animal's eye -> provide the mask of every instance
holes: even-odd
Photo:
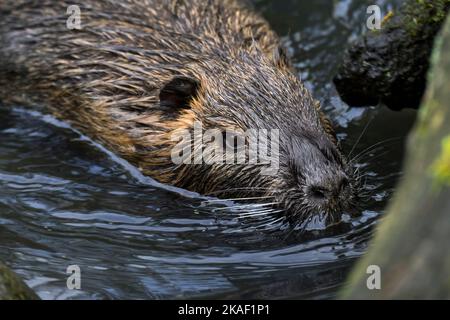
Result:
[[[165,84],[161,90],[159,95],[161,106],[176,110],[189,108],[189,104],[192,99],[196,96],[199,86],[199,84],[197,80],[191,78],[178,76],[173,78],[172,80]]]

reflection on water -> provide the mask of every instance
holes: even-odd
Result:
[[[286,237],[284,231],[253,227],[254,223],[227,213],[223,204],[180,190],[159,185],[137,173],[135,169],[75,132],[48,117],[18,109],[0,109],[0,260],[5,261],[27,280],[42,298],[57,299],[82,298],[167,298],[190,297],[239,298],[331,298],[342,283],[352,263],[365,251],[378,217],[382,212],[399,172],[404,138],[414,119],[414,112],[394,113],[382,108],[366,109],[348,107],[340,101],[330,81],[348,40],[360,33],[364,25],[366,1],[353,0],[331,1],[286,1],[255,1],[256,5],[284,38],[300,75],[321,102],[336,124],[344,149],[350,151],[366,125],[370,122],[367,132],[355,148],[355,155],[372,146],[374,150],[360,160],[360,165],[367,175],[367,183],[372,195],[361,217],[347,218],[345,222],[324,231],[312,231],[301,237],[295,232]],[[66,290],[66,267],[73,264],[80,265],[82,272],[82,291]],[[375,1],[385,10],[399,1]],[[393,137],[398,138],[376,145],[376,143]]]

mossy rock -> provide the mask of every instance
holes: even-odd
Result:
[[[386,216],[380,225],[375,238],[366,256],[358,263],[342,293],[343,298],[368,299],[450,299],[450,120],[450,16],[437,40],[432,60],[433,68],[428,77],[429,83],[420,112],[418,122],[409,139],[404,173],[404,177],[399,185],[395,196],[388,208]],[[369,290],[367,286],[368,275],[366,271],[369,265],[378,265],[381,270],[381,289]]]
[[[395,110],[406,108],[417,108],[420,104],[426,85],[426,77],[429,67],[429,62],[435,38],[441,27],[450,8],[450,0],[406,0],[399,12],[391,12],[380,30],[370,31],[352,44],[346,53],[334,81],[337,89],[344,101],[353,106],[360,106],[377,105],[380,101]]]
[[[0,263],[0,300],[34,300],[39,299],[37,295],[13,272],[7,267],[4,264]]]

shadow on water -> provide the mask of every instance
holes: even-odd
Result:
[[[374,146],[358,163],[368,176],[367,185],[372,194],[361,217],[353,218],[347,217],[343,223],[326,230],[309,230],[306,237],[293,233],[287,238],[276,224],[268,230],[263,221],[261,229],[254,221],[240,219],[223,208],[227,205],[180,190],[162,186],[140,175],[137,170],[77,133],[49,117],[19,109],[0,109],[0,259],[9,263],[42,298],[55,299],[86,298],[91,299],[114,298],[193,298],[203,297],[226,298],[332,298],[343,282],[353,262],[364,253],[377,221],[385,206],[399,174],[404,138],[413,123],[415,114],[411,111],[396,113],[383,108],[351,108],[341,102],[332,85],[331,80],[347,41],[363,30],[367,1],[348,0],[336,1],[255,1],[256,5],[284,38],[299,74],[322,104],[335,123],[344,149],[348,152],[353,148],[365,126],[371,123],[355,148],[354,155]],[[66,290],[66,267],[75,264],[82,269],[82,291]],[[385,11],[392,5],[396,5],[402,1],[376,1]],[[375,144],[393,137],[398,139]]]

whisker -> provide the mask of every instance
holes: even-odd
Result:
[[[275,196],[264,196],[262,197],[256,197],[238,198],[220,199],[213,199],[205,201],[202,202],[204,203],[206,202],[211,203],[219,202],[236,201],[253,200],[275,198]]]
[[[359,143],[366,132],[370,124],[371,124],[375,117],[372,117],[367,123],[361,133],[351,150],[349,154],[348,153],[348,158],[350,158],[351,154],[352,154],[356,147]]]
[[[267,210],[254,214],[255,213],[251,213],[243,214],[239,215],[239,218],[259,217],[261,216],[270,215],[282,212],[285,210]]]
[[[272,203],[254,204],[248,204],[233,206],[231,207],[217,208],[214,210],[220,211],[225,210],[229,210],[243,208],[256,208],[268,206],[279,204],[279,202],[272,202]]]
[[[285,217],[281,217],[279,218],[274,220],[267,223],[264,223],[257,226],[254,228],[258,228],[258,229],[263,227],[266,228],[269,226],[273,225],[274,224],[283,221],[281,220],[285,220]]]
[[[387,146],[385,145],[379,145],[381,146],[374,147],[363,152],[354,157],[351,161],[356,163],[357,161],[361,161],[364,157],[369,156],[373,153],[378,152],[376,151],[381,150]]]
[[[270,190],[270,188],[256,187],[242,187],[238,188],[234,188],[219,190],[217,190],[213,192],[208,193],[208,195],[213,195],[218,193],[222,193],[236,191],[261,191],[261,192]]]
[[[366,148],[350,160],[349,163],[351,163],[358,159],[361,155],[367,152],[373,148],[381,145],[384,143],[392,142],[396,142],[399,140],[404,138],[404,136],[399,136],[401,137],[394,137],[383,140],[376,143]]]

